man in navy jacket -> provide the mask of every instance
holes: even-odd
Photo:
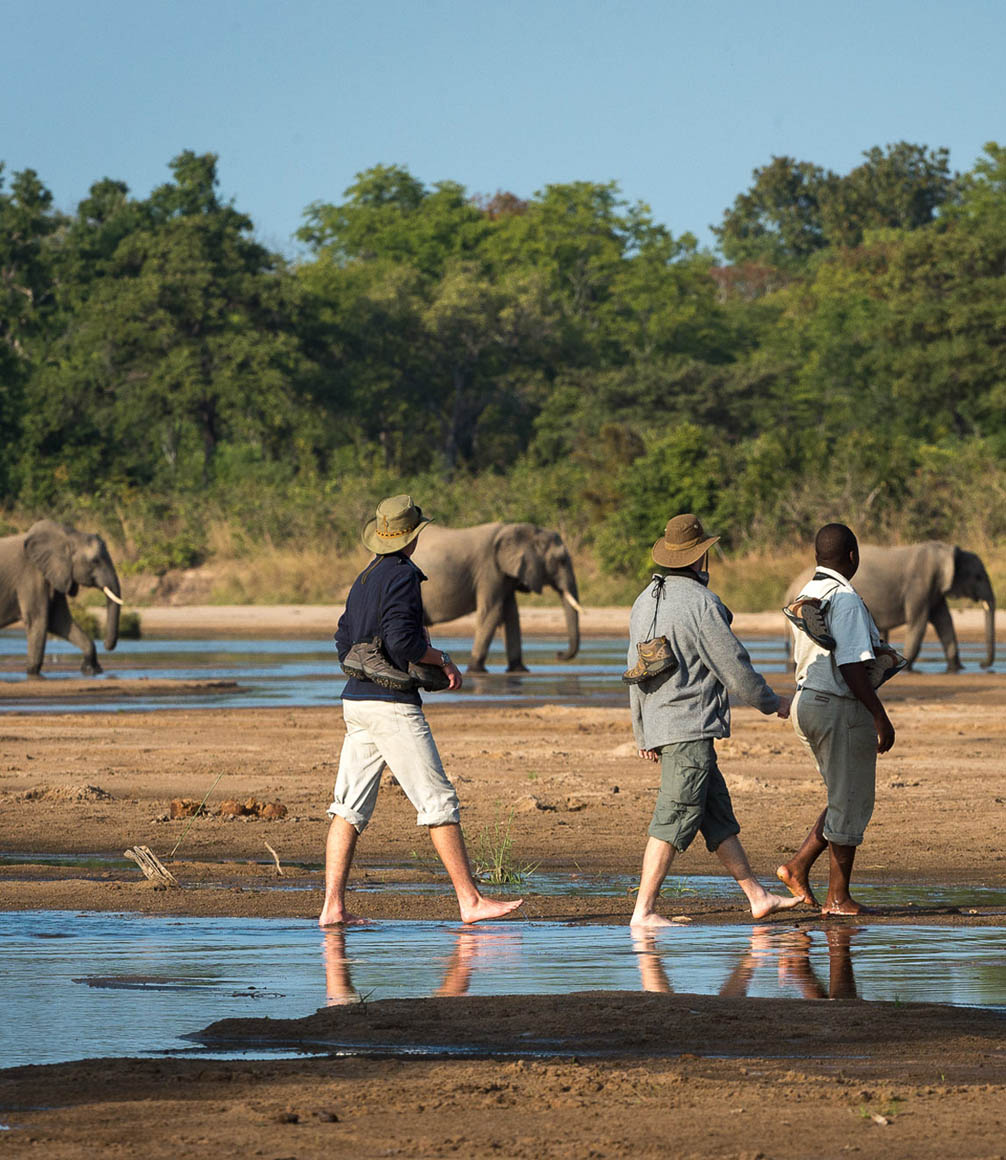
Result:
[[[384,768],[389,767],[417,811],[417,824],[429,827],[432,842],[452,881],[464,923],[499,918],[517,908],[523,900],[503,902],[482,896],[473,878],[459,822],[459,805],[455,789],[445,774],[417,690],[401,691],[351,676],[342,693],[346,731],[329,815],[332,819],[326,846],[326,895],[319,922],[322,927],[362,921],[346,910],[345,889],[357,841],[373,813]],[[363,533],[363,542],[376,556],[353,583],[335,637],[340,660],[344,660],[353,644],[379,636],[392,666],[406,672],[410,663],[443,666],[451,689],[461,688],[462,676],[447,653],[432,647],[424,627],[420,585],[426,576],[410,560],[421,530],[430,522],[408,495],[401,495],[382,500]]]

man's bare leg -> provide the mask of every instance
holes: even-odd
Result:
[[[738,883],[748,899],[753,917],[757,919],[763,918],[775,911],[789,909],[799,904],[800,898],[786,898],[767,891],[754,876],[742,846],[737,836],[733,835],[720,843],[715,852],[717,856]]]
[[[674,925],[669,921],[656,913],[656,904],[663,881],[669,870],[677,849],[671,844],[650,835],[645,848],[635,907],[629,924],[634,927],[660,927]]]
[[[522,905],[523,899],[505,901],[488,898],[480,894],[472,874],[460,826],[457,822],[429,827],[431,840],[448,873],[457,896],[463,922],[470,923],[503,917]]]
[[[819,904],[809,883],[809,871],[828,844],[823,835],[823,828],[827,810],[824,810],[817,820],[794,857],[789,862],[777,867],[776,875],[798,900],[816,908]]]
[[[828,892],[822,911],[823,915],[852,915],[873,913],[868,908],[856,902],[849,893],[849,885],[857,847],[840,845],[829,841],[830,861],[830,868]]]
[[[345,905],[345,890],[359,834],[353,825],[337,815],[332,820],[327,838],[326,849],[325,897],[318,925],[323,927],[367,922],[367,920],[347,911]]]

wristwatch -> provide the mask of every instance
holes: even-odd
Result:
[[[444,668],[445,668],[453,663],[450,654],[445,650],[441,650],[441,662]]]

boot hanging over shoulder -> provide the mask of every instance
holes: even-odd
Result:
[[[637,660],[634,666],[622,674],[622,681],[630,685],[639,684],[648,679],[664,674],[671,674],[677,670],[678,664],[666,636],[661,635],[637,644]]]
[[[637,658],[636,663],[622,674],[622,682],[631,685],[637,685],[649,679],[662,675],[670,675],[678,669],[678,663],[666,636],[655,634],[660,599],[664,591],[665,576],[654,574],[651,593],[654,597],[654,614],[650,629],[650,638],[636,644]]]
[[[800,596],[782,609],[787,619],[799,630],[803,632],[813,641],[821,647],[833,652],[836,646],[836,639],[829,633],[826,615],[829,601],[813,597]]]

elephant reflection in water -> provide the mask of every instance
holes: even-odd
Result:
[[[844,927],[825,928],[829,957],[829,980],[827,988],[822,984],[810,960],[812,941],[809,933],[801,930],[779,932],[777,928],[761,924],[752,928],[750,945],[718,991],[720,997],[746,998],[755,970],[772,958],[778,958],[777,974],[779,985],[795,985],[804,999],[858,998],[851,960],[851,940],[860,928]],[[640,932],[632,935],[643,990],[668,994],[674,993],[653,933]]]
[[[458,997],[467,994],[475,965],[478,958],[494,959],[499,957],[500,952],[513,949],[517,940],[514,931],[496,931],[484,928],[479,930],[463,929],[457,932],[454,946],[447,960],[440,987],[432,994],[437,997]],[[346,950],[346,931],[341,928],[329,928],[324,935],[323,952],[326,980],[326,1005],[333,1006],[363,1002],[364,997],[353,987]]]

